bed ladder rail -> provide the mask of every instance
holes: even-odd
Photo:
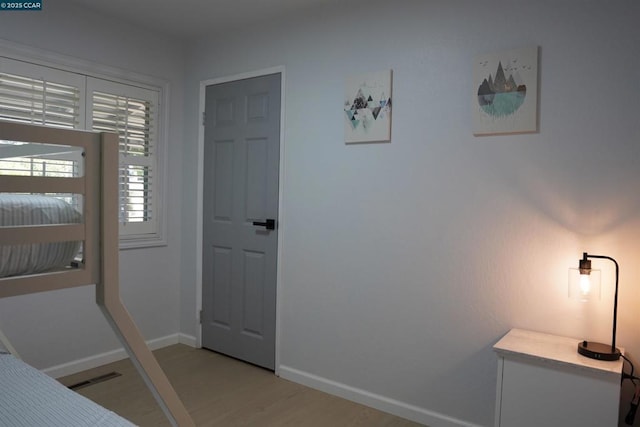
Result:
[[[105,317],[125,348],[132,362],[164,413],[173,426],[185,427],[196,426],[153,354],[150,350],[121,301],[112,301],[98,304]]]
[[[119,293],[118,182],[118,142],[116,134],[103,134],[101,149],[102,168],[101,197],[102,210],[100,230],[102,253],[100,281],[96,285],[96,301],[126,350],[135,366],[167,417],[174,426],[186,427],[195,426],[189,414],[150,350],[122,302]]]

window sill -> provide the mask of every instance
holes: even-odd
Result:
[[[167,246],[168,244],[165,238],[154,236],[155,237],[125,238],[120,238],[119,245],[119,249],[121,250],[138,249]]]

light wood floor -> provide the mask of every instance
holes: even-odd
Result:
[[[374,427],[378,426],[393,427],[415,426],[419,424],[378,411],[277,377],[271,372],[207,350],[190,348],[184,345],[173,345],[154,352],[158,360],[195,422],[199,426],[289,426],[330,427],[351,426]],[[59,379],[66,386],[114,371],[119,372],[121,376],[77,390],[81,394],[128,419],[139,426],[166,426],[170,425],[129,360],[124,360]]]

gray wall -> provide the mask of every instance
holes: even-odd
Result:
[[[567,273],[584,251],[613,255],[621,264],[619,341],[634,357],[640,351],[636,316],[639,307],[640,211],[639,76],[640,56],[639,4],[627,1],[402,1],[344,2],[267,25],[211,36],[192,46],[187,63],[183,196],[182,331],[194,335],[195,277],[195,203],[198,97],[199,81],[279,65],[286,66],[284,186],[281,335],[281,364],[287,368],[473,423],[489,426],[493,418],[497,359],[490,347],[513,326],[564,335],[609,341],[612,269],[601,262],[605,289],[602,303],[589,308],[567,298]],[[472,66],[475,55],[530,45],[541,46],[540,133],[526,135],[473,137],[471,128]],[[393,141],[389,144],[344,145],[342,109],[344,78],[352,73],[394,69]]]
[[[146,249],[125,250],[120,252],[120,276],[123,301],[136,321],[146,339],[155,339],[177,334],[179,329],[180,237],[182,158],[181,154],[183,103],[182,85],[184,80],[182,46],[174,40],[140,30],[133,26],[112,20],[62,2],[50,2],[44,12],[22,12],[0,13],[0,39],[44,50],[54,59],[60,54],[140,74],[149,75],[169,81],[171,86],[168,152],[168,208],[167,212],[168,246]],[[0,300],[0,326],[24,358],[37,367],[44,368],[103,353],[121,347],[94,302],[94,286],[18,297]]]

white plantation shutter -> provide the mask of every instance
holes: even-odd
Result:
[[[88,78],[88,93],[91,100],[90,105],[91,129],[97,131],[110,131],[118,133],[120,144],[120,225],[121,237],[133,236],[138,237],[156,233],[158,214],[157,204],[158,197],[156,172],[157,122],[158,92],[107,81]]]
[[[0,73],[0,118],[13,121],[46,125],[67,128],[75,128],[79,126],[80,92],[79,88],[37,79],[28,78],[6,73]]]
[[[63,72],[32,64],[0,58],[0,119],[5,120],[67,128],[78,128],[83,126],[84,118],[81,108],[84,96],[85,77],[74,73]]]

